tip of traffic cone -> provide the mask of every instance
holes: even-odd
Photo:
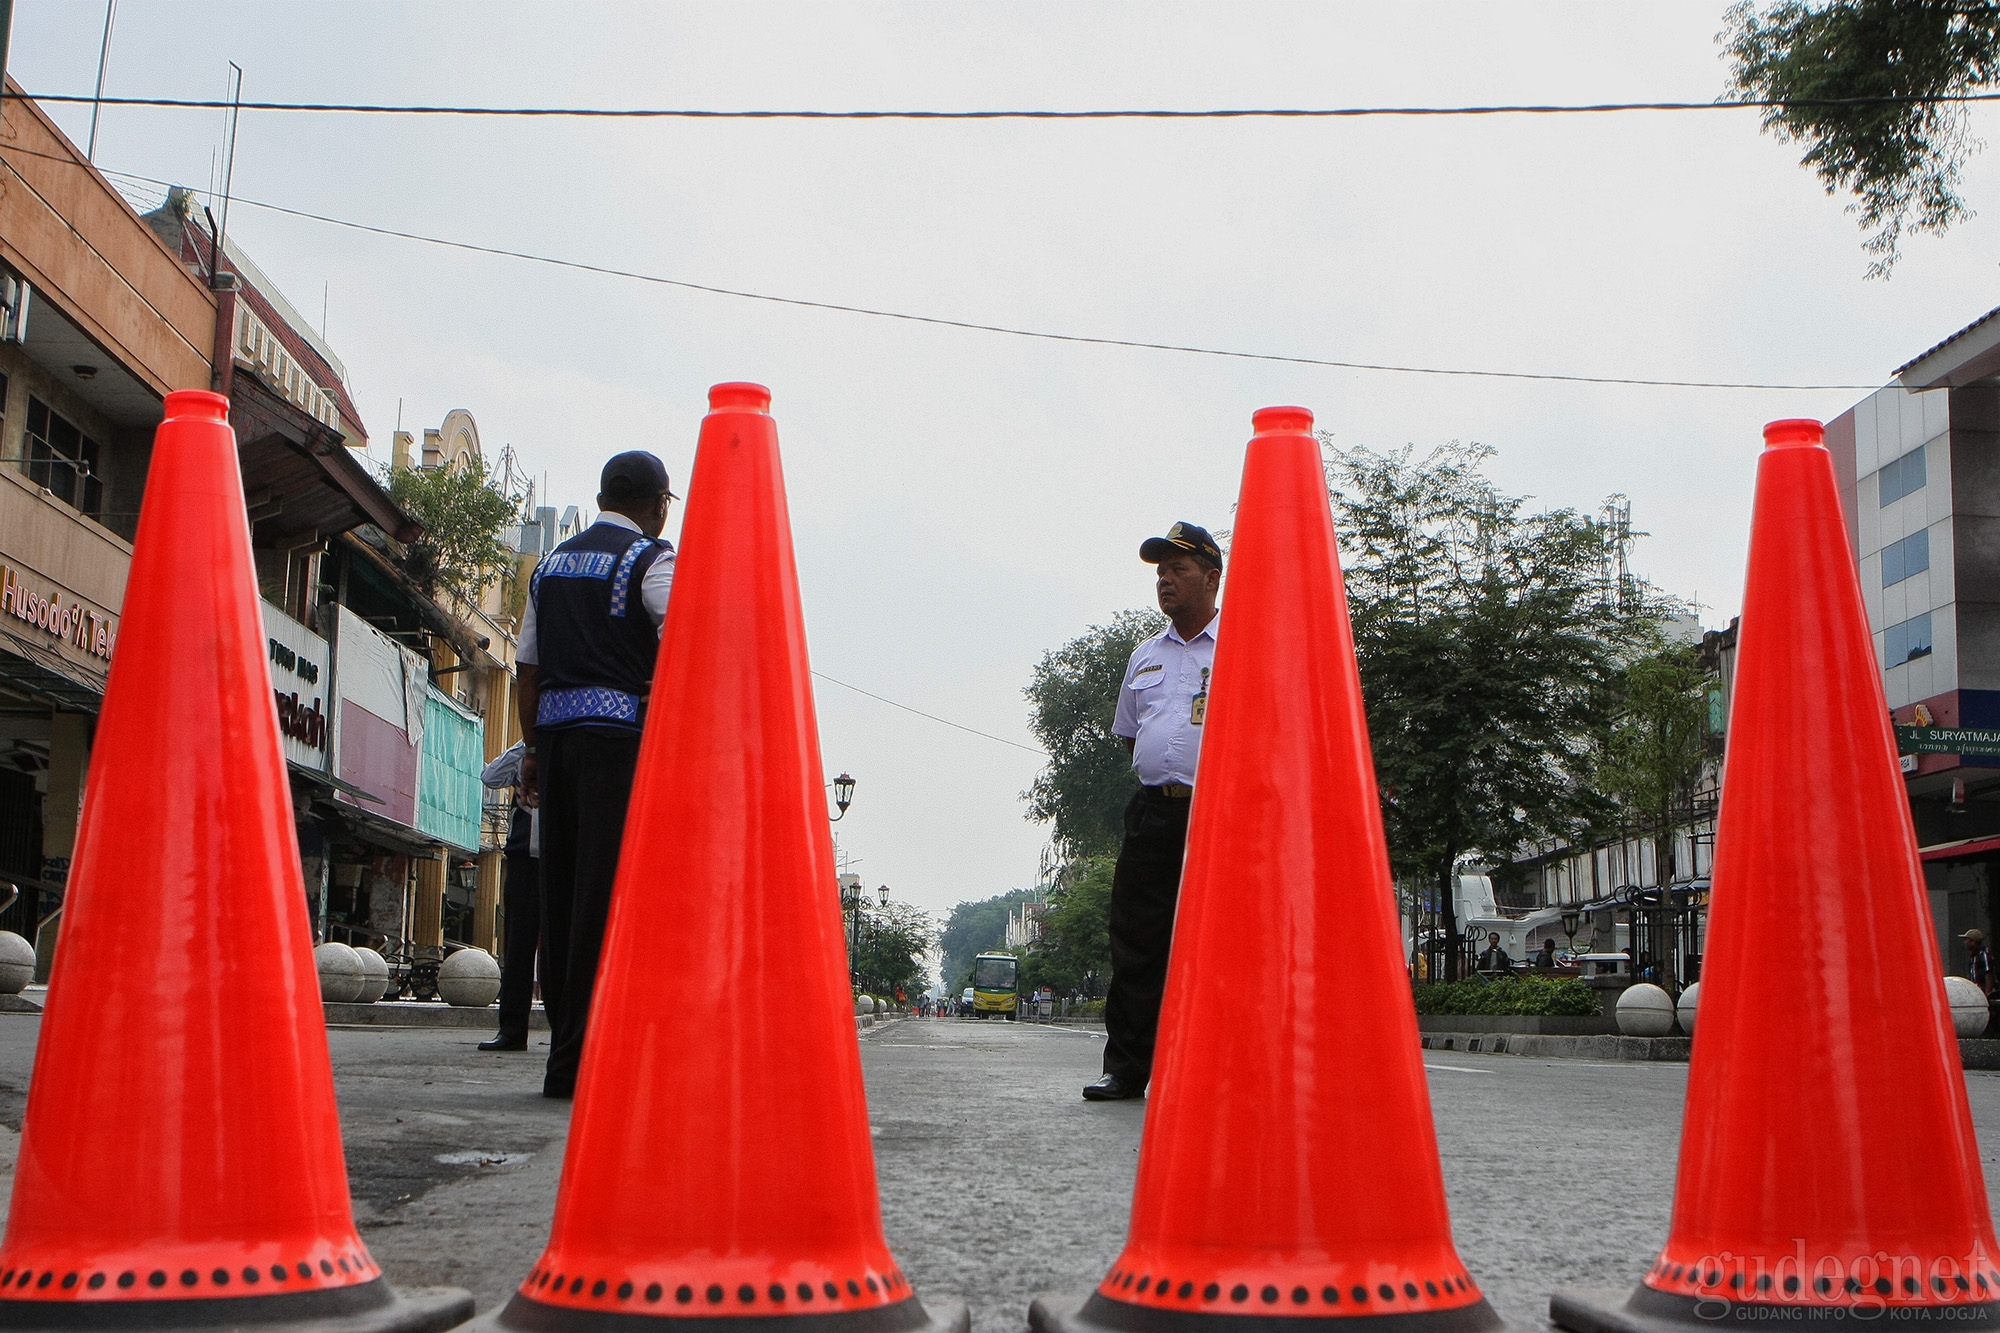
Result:
[[[737,410],[769,414],[771,394],[767,387],[753,382],[726,382],[712,386],[709,395],[710,411],[715,412]]]
[[[1274,406],[1260,409],[1253,413],[1253,433],[1258,436],[1273,434],[1309,434],[1313,428],[1314,418],[1310,409],[1294,406]]]
[[[236,449],[224,397],[190,390],[169,395],[153,451],[124,599],[123,622],[98,724],[64,910],[65,920],[37,1046],[0,1262],[0,1326],[77,1328],[338,1319],[354,1330],[448,1326],[466,1317],[466,1294],[416,1313],[387,1287],[354,1226]]]
[[[1217,644],[1128,1241],[1093,1295],[1040,1302],[1044,1333],[1115,1329],[1151,1333],[1359,1321],[1433,1333],[1468,1333],[1501,1325],[1464,1268],[1452,1240],[1378,799],[1328,492],[1309,411],[1282,406],[1256,412],[1242,475],[1229,588]],[[1276,959],[1288,982],[1251,1030],[1233,1022],[1212,996],[1264,990]]]
[[[1700,1023],[1692,1051],[1670,1236],[1636,1292],[1624,1302],[1565,1292],[1553,1307],[1557,1320],[1579,1333],[1608,1333],[1618,1319],[1692,1328],[1727,1322],[1870,1320],[1988,1325],[2000,1322],[2000,1264],[1958,1049],[1944,999],[1940,960],[1877,654],[1831,457],[1818,421],[1786,420],[1767,425],[1758,471],[1705,938]]]
[[[1825,430],[1822,422],[1812,419],[1783,419],[1768,423],[1764,428],[1763,435],[1767,448],[1774,448],[1823,445]]]
[[[837,897],[810,672],[777,433],[763,385],[715,385],[696,450],[675,578],[630,802],[552,1229],[546,1249],[498,1321],[511,1330],[593,1329],[601,1319],[744,1320],[893,1332],[963,1319],[919,1302],[884,1239]],[[740,1003],[774,975],[787,978],[784,1006]]]

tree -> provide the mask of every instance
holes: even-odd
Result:
[[[1963,0],[1781,0],[1762,11],[1744,0],[1729,8],[1720,41],[1731,63],[1730,93],[1736,97],[1782,102],[1765,110],[1763,125],[1783,141],[1807,145],[1802,164],[1813,168],[1831,194],[1842,189],[1856,196],[1850,208],[1869,235],[1862,248],[1873,257],[1868,276],[1886,278],[1896,261],[1903,232],[1940,232],[1971,214],[1958,192],[1961,169],[1975,147],[1965,103],[1931,100],[1961,96],[1991,85],[2000,73],[2000,6]],[[1908,99],[1838,103],[1839,99]]]
[[[1392,865],[1399,875],[1436,888],[1445,939],[1456,940],[1454,877],[1458,859],[1473,850],[1504,856],[1526,841],[1554,836],[1574,839],[1604,820],[1610,808],[1595,783],[1619,664],[1653,620],[1635,586],[1608,578],[1604,534],[1589,518],[1570,510],[1525,514],[1521,498],[1501,495],[1480,470],[1490,449],[1452,442],[1413,462],[1412,452],[1331,451],[1330,468],[1351,617]],[[1457,976],[1457,950],[1445,952],[1445,980]]]
[[[1115,856],[1090,857],[1066,883],[1049,891],[1050,906],[1042,917],[1042,936],[1024,962],[1023,988],[1049,985],[1060,994],[1082,989],[1100,995],[1111,974],[1108,916]]]
[[[938,928],[932,916],[907,903],[892,902],[874,908],[864,903],[860,906],[859,945],[853,967],[863,990],[873,994],[889,995],[901,987],[907,991],[920,990],[931,983],[927,961],[938,944]]]
[[[390,473],[389,490],[393,500],[422,525],[423,531],[409,546],[403,562],[406,573],[428,594],[455,593],[471,602],[514,567],[515,556],[502,539],[506,528],[518,516],[519,500],[502,492],[489,478],[483,459],[473,456],[462,467],[396,468]]]
[[[1024,692],[1032,705],[1030,728],[1050,757],[1026,795],[1031,820],[1053,823],[1052,848],[1061,866],[1116,852],[1122,838],[1123,812],[1137,785],[1124,742],[1110,732],[1120,689],[1132,650],[1165,627],[1165,618],[1156,611],[1128,610],[1044,655]]]
[[[943,975],[947,984],[963,988],[959,980],[971,971],[974,957],[980,952],[999,949],[1004,944],[1009,913],[1017,904],[1039,897],[1037,889],[1019,889],[986,900],[961,902],[954,907],[941,933],[939,945],[943,955]]]
[[[1700,666],[1699,649],[1693,645],[1670,645],[1634,660],[1624,671],[1603,767],[1606,790],[1654,830],[1659,860],[1659,881],[1664,886],[1674,879],[1673,829],[1692,809],[1695,786],[1708,756],[1708,675]]]

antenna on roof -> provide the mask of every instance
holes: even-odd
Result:
[[[227,147],[223,165],[223,195],[216,261],[218,269],[221,259],[221,243],[226,240],[229,209],[233,185],[233,166],[237,129],[240,113],[241,89],[243,70],[234,61],[230,61],[231,79],[230,97],[231,107],[228,117]]]
[[[87,149],[85,158],[94,164],[94,155],[98,134],[99,122],[116,6],[116,0],[107,0],[104,26]]]

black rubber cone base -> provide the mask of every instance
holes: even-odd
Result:
[[[1561,1291],[1551,1297],[1550,1318],[1571,1333],[1687,1333],[1691,1330],[1736,1327],[1766,1330],[1881,1324],[1903,1325],[1918,1324],[1965,1329],[2000,1329],[2000,1302],[1924,1305],[1886,1305],[1881,1301],[1856,1296],[1853,1304],[1786,1304],[1671,1295],[1643,1285],[1630,1292],[1606,1289]]]
[[[174,1300],[46,1300],[0,1299],[0,1329],[10,1333],[94,1333],[98,1330],[242,1330],[246,1333],[443,1333],[471,1319],[475,1303],[470,1293],[459,1288],[427,1288],[398,1291],[379,1278],[367,1283],[337,1289],[247,1297]]]
[[[927,1304],[912,1296],[898,1303],[867,1310],[776,1315],[714,1316],[615,1310],[587,1310],[536,1301],[517,1293],[503,1309],[480,1316],[465,1333],[658,1333],[667,1329],[703,1330],[707,1333],[970,1333],[969,1307],[957,1300],[935,1299]]]
[[[1243,1315],[1153,1308],[1112,1300],[1094,1292],[1084,1295],[1042,1296],[1031,1302],[1028,1322],[1034,1333],[1300,1333],[1311,1328],[1328,1333],[1492,1333],[1508,1326],[1484,1299],[1450,1310],[1322,1316]]]

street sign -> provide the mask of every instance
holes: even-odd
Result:
[[[1906,755],[1919,754],[1953,754],[1978,757],[2000,757],[2000,730],[1926,726],[1912,726],[1896,725],[1895,730],[1899,752]]]

